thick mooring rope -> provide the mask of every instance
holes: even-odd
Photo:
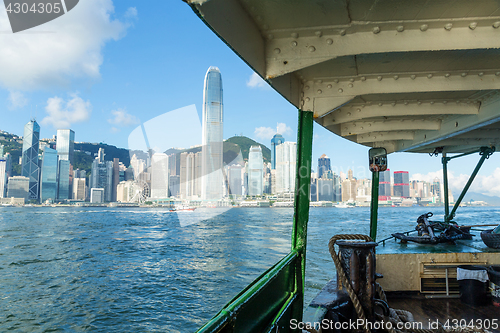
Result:
[[[476,328],[450,329],[446,329],[441,325],[436,329],[418,329],[414,328],[398,330],[393,327],[398,327],[398,323],[415,322],[412,313],[408,311],[389,308],[390,316],[384,316],[376,313],[378,321],[392,322],[392,327],[386,330],[390,333],[463,333],[492,333],[487,330]],[[342,267],[338,253],[335,250],[335,245],[338,240],[364,240],[368,242],[373,241],[369,236],[358,234],[340,234],[331,238],[329,242],[329,251],[336,267],[340,281],[347,292],[353,304],[359,320],[362,319],[366,324],[366,317],[360,302],[351,285]],[[387,303],[387,298],[381,286],[376,282],[376,293],[381,300]],[[312,333],[321,333],[322,330],[317,331],[314,329],[308,329],[306,330]],[[370,333],[370,330],[366,326],[362,329],[366,333]],[[405,327],[403,323],[402,327]]]

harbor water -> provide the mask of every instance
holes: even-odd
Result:
[[[195,218],[207,213],[204,209],[188,212],[172,213],[162,208],[92,208],[0,207],[0,332],[193,332],[211,317],[240,290],[290,251],[293,208],[233,208],[207,220],[192,224],[179,223],[179,214],[191,214]],[[370,208],[311,208],[308,240],[306,290],[306,304],[336,272],[327,247],[329,237],[341,233],[368,233]],[[418,216],[432,210],[436,214],[432,220],[442,220],[442,207],[380,208],[378,240],[395,232],[412,230]],[[456,220],[461,224],[499,224],[500,208],[492,207],[467,208],[459,209]]]

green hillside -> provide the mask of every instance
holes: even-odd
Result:
[[[249,150],[252,145],[260,145],[262,148],[264,162],[271,162],[271,150],[264,145],[257,142],[247,137],[243,136],[234,136],[224,141],[223,146],[223,161],[225,164],[229,164],[235,160],[240,152],[240,150],[244,161],[247,161],[248,159]],[[202,150],[201,146],[196,147],[182,150],[174,149],[170,149],[164,152],[168,155],[176,154],[176,159],[177,169],[180,165],[180,154],[184,152],[191,153],[196,153]]]
[[[271,162],[271,151],[268,147],[249,138],[244,136],[235,136],[228,139],[224,142],[225,146],[224,147],[224,151],[226,151],[226,144],[229,144],[237,145],[241,150],[244,160],[248,160],[249,149],[253,145],[258,145],[262,147],[263,158],[265,162]],[[232,146],[228,145],[228,149]]]

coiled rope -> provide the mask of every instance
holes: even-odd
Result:
[[[490,331],[480,328],[469,328],[445,329],[440,323],[438,329],[419,329],[413,327],[409,329],[397,329],[393,327],[405,327],[404,323],[410,322],[414,322],[414,318],[411,312],[403,310],[389,308],[389,317],[376,313],[377,320],[387,322],[391,322],[392,325],[382,325],[388,333],[464,333],[491,333]],[[343,268],[338,254],[335,249],[335,245],[338,240],[363,240],[367,242],[373,242],[373,239],[366,235],[358,234],[340,234],[331,238],[328,245],[330,253],[336,267],[341,284],[348,294],[355,309],[358,319],[362,319],[365,324],[362,330],[366,333],[372,333],[366,325],[367,323],[363,308],[347,277]],[[375,283],[376,293],[378,298],[387,303],[387,298],[385,293],[380,284]],[[318,331],[313,328],[309,328],[305,330],[311,333],[322,333],[322,328]]]

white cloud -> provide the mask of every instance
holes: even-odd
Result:
[[[89,119],[92,107],[90,101],[85,101],[75,93],[70,95],[71,99],[65,102],[62,98],[57,97],[49,98],[45,109],[48,115],[41,121],[41,125],[51,125],[56,129],[69,128],[71,124],[85,121]]]
[[[35,89],[67,85],[73,78],[96,79],[100,77],[100,67],[103,61],[102,49],[109,40],[117,40],[125,34],[127,27],[127,23],[111,18],[114,8],[112,0],[86,0],[80,2],[68,13],[54,20],[24,32],[0,34],[0,85],[10,89]],[[11,31],[10,25],[4,6],[0,6],[0,31]]]
[[[284,123],[277,123],[277,130],[276,128],[277,133],[284,135],[285,135],[292,132],[291,128]]]
[[[277,125],[276,129],[274,129],[270,127],[256,127],[254,133],[257,138],[264,140],[271,140],[274,135],[278,133],[284,135],[292,132],[291,128],[284,123],[277,123]]]
[[[12,110],[15,109],[21,108],[27,105],[28,101],[28,99],[24,96],[22,92],[16,91],[11,91],[10,90],[8,99],[9,103],[8,107]]]
[[[258,74],[254,72],[252,74],[247,82],[247,86],[251,88],[258,88],[267,89],[270,87],[269,86]]]
[[[492,174],[487,176],[481,175],[477,175],[472,184],[469,190],[471,192],[475,192],[491,196],[500,196],[500,167],[494,170]],[[453,171],[448,171],[448,181],[450,190],[454,193],[460,193],[469,179],[469,175],[463,174],[456,176]],[[435,172],[431,172],[427,174],[414,174],[411,178],[411,180],[417,180],[429,182],[433,182],[435,178],[438,178],[441,183],[443,180],[443,171],[441,170]]]
[[[125,13],[124,17],[129,18],[136,18],[138,14],[136,7],[129,7]]]
[[[111,112],[115,118],[109,119],[108,118],[108,123],[120,126],[127,126],[134,125],[140,123],[139,119],[131,114],[127,113],[127,111],[123,109],[116,109],[118,110],[114,110]]]
[[[259,139],[266,140],[270,140],[276,133],[275,129],[268,127],[257,127],[254,132],[255,136]]]

